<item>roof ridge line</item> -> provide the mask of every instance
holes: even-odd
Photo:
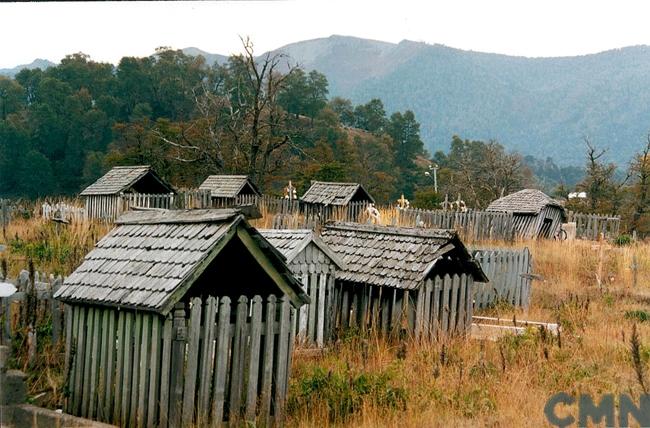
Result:
[[[373,231],[392,235],[418,237],[431,237],[433,238],[441,236],[435,236],[436,233],[440,232],[451,235],[449,237],[457,237],[458,235],[457,231],[453,229],[442,229],[422,228],[398,226],[373,225],[357,223],[343,222],[334,222],[325,224],[325,229],[333,229],[353,231]]]

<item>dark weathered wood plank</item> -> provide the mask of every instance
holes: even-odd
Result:
[[[200,298],[196,297],[191,300],[191,311],[188,335],[187,361],[184,374],[185,380],[183,395],[182,424],[183,427],[188,427],[192,425],[194,421],[196,389],[196,384],[198,372],[199,347],[201,328],[201,323],[202,303]]]
[[[171,388],[170,376],[173,337],[173,315],[170,313],[164,321],[162,337],[162,351],[160,377],[160,392],[159,409],[158,426],[162,428],[168,427],[169,423],[169,400]]]
[[[217,323],[215,318],[218,304],[215,297],[211,296],[206,299],[204,311],[203,332],[204,337],[202,341],[200,363],[199,390],[197,408],[197,424],[203,426],[207,424],[209,412],[210,389],[212,378],[212,372],[214,344]]]
[[[229,349],[230,347],[230,324],[231,302],[228,297],[222,297],[219,303],[217,333],[217,341],[215,355],[215,364],[213,372],[213,390],[211,410],[211,419],[213,428],[221,426],[224,414],[224,406]]]
[[[260,354],[262,327],[262,298],[259,296],[254,296],[252,303],[252,311],[250,331],[250,351],[248,357],[248,376],[246,396],[246,405],[245,416],[247,423],[255,423],[256,408],[258,396],[257,392],[260,362]]]
[[[264,343],[263,362],[260,405],[260,413],[263,422],[263,426],[270,426],[271,406],[271,400],[273,376],[274,356],[275,352],[274,345],[274,340],[275,336],[273,327],[275,322],[276,312],[276,296],[270,295],[267,300],[266,307],[266,316],[264,330]]]

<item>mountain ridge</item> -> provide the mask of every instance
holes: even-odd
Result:
[[[621,164],[627,163],[643,144],[650,127],[650,45],[636,45],[576,56],[548,57],[527,57],[458,49],[444,45],[405,40],[395,43],[338,35],[291,43],[266,53],[282,53],[308,70],[315,69],[327,76],[330,86],[330,97],[341,96],[360,104],[377,97],[383,101],[387,112],[413,110],[421,125],[422,138],[430,151],[446,150],[453,134],[470,139],[496,139],[506,147],[542,159],[553,157],[559,165],[582,164],[584,160],[584,137],[589,138],[597,147],[609,148],[608,159]],[[208,52],[195,47],[183,48],[187,55],[204,55],[207,64],[226,62],[228,56]]]

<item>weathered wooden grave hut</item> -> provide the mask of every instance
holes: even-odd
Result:
[[[537,189],[525,189],[498,199],[494,201],[487,207],[487,211],[512,213],[514,231],[517,237],[525,239],[538,238],[552,238],[557,234],[566,218],[565,210],[560,203]]]
[[[239,205],[249,205],[255,203],[255,199],[261,196],[261,193],[255,184],[245,175],[209,175],[199,187],[199,190],[210,190],[213,207],[221,208],[226,207],[231,207]]]
[[[144,206],[137,201],[137,195],[143,195],[143,201],[146,201],[148,208],[154,200],[150,195],[159,195],[159,202],[153,208],[169,207],[164,205],[170,201],[169,194],[175,192],[172,186],[166,182],[149,166],[120,166],[114,167],[102,177],[82,191],[80,195],[85,201],[86,212],[89,218],[95,218],[113,220],[128,208],[124,200],[124,195],[131,195],[133,205]]]
[[[386,333],[400,333],[404,331],[419,337],[432,337],[465,333],[471,324],[473,288],[474,281],[489,282],[486,276],[453,230],[390,227],[353,223],[328,223],[323,230],[322,239],[345,262],[345,267],[336,272],[336,286],[333,300],[334,314],[333,323],[335,328],[343,329],[355,326],[362,329],[372,329]]]
[[[322,346],[329,339],[332,332],[331,322],[332,317],[335,276],[335,272],[345,266],[340,259],[318,236],[315,232],[309,229],[268,229],[259,231],[270,243],[286,257],[288,265],[296,277],[302,284],[304,291],[310,296],[311,304],[302,306],[298,314],[295,328],[299,339]]]
[[[356,219],[365,209],[368,204],[375,202],[374,198],[367,192],[361,184],[355,183],[332,182],[312,181],[311,187],[306,191],[300,199],[301,204],[305,213],[309,217],[313,217],[318,216],[322,219],[331,219],[334,215],[348,219]]]
[[[290,367],[295,309],[310,301],[278,252],[235,210],[133,210],[120,217],[115,228],[99,242],[76,271],[67,278],[54,296],[66,303],[66,361],[67,383],[70,393],[66,408],[69,413],[125,426],[199,426],[228,420],[233,424],[248,422],[267,425],[281,417]]]

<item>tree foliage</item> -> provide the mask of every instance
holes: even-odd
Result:
[[[195,187],[210,173],[247,173],[266,191],[279,193],[290,178],[304,190],[313,179],[361,182],[380,201],[387,201],[404,192],[410,197],[416,189],[421,172],[415,160],[425,155],[419,133],[419,124],[411,111],[398,112],[388,118],[380,99],[357,106],[344,99],[328,100],[328,82],[324,75],[315,70],[307,71],[293,65],[282,55],[256,56],[250,40],[243,40],[243,54],[231,56],[225,64],[208,66],[203,58],[185,55],[182,51],[161,47],[151,56],[143,58],[125,57],[115,66],[94,61],[82,52],[66,56],[59,65],[45,70],[22,70],[14,79],[0,78],[0,196],[38,197],[48,194],[75,194],[114,165],[151,164],[159,173],[179,186]]]

